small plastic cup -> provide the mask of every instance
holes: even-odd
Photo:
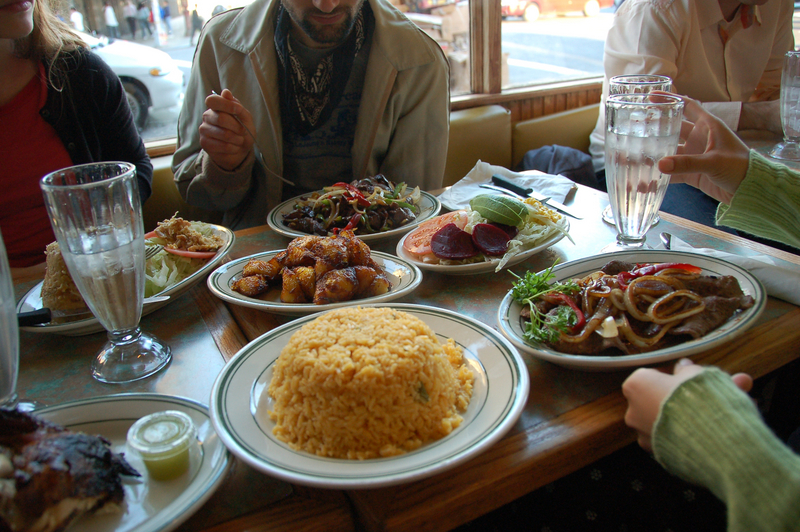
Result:
[[[190,461],[190,451],[197,438],[197,430],[191,418],[186,413],[170,410],[151,414],[140,419],[132,425],[127,434],[127,443],[129,448],[141,458],[148,471],[150,478],[157,480],[170,480],[182,475],[189,469]]]

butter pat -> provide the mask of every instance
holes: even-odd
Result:
[[[197,431],[191,418],[184,412],[170,410],[151,414],[140,419],[132,425],[127,434],[127,446],[142,459],[148,471],[150,477],[156,480],[169,480],[180,476],[189,469],[190,455],[190,448],[196,441]]]

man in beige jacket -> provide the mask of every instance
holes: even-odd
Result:
[[[352,181],[381,173],[391,180],[431,190],[441,186],[447,150],[449,126],[449,73],[447,61],[438,45],[385,0],[256,0],[252,5],[215,16],[206,24],[197,50],[178,126],[178,148],[172,160],[176,183],[188,203],[225,212],[224,223],[233,229],[263,224],[270,209],[283,200],[342,181]]]

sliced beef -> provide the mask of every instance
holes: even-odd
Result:
[[[605,274],[610,275],[616,275],[622,272],[627,272],[633,270],[636,266],[635,264],[619,260],[611,260],[601,269]]]
[[[684,281],[686,288],[696,293],[702,297],[714,295],[726,298],[739,297],[743,295],[743,293],[736,278],[732,276],[704,276],[691,280]]]
[[[704,311],[688,318],[678,326],[671,329],[667,334],[674,335],[688,335],[695,339],[703,336],[726,322],[740,308],[749,308],[753,303],[752,299],[748,296],[740,297],[722,297],[713,295],[702,298],[706,307]],[[749,305],[744,307],[743,303]]]

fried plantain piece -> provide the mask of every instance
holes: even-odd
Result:
[[[316,280],[315,271],[313,267],[309,266],[301,266],[293,268],[284,268],[282,275],[282,287],[280,299],[285,303],[306,303],[311,302],[314,297]]]
[[[353,267],[346,268],[329,271],[317,280],[314,296],[314,304],[326,304],[349,300],[355,297],[358,287],[358,280],[355,271]]]
[[[255,297],[265,292],[269,289],[269,280],[266,276],[258,274],[242,277],[237,280],[231,285],[231,289],[247,297]]]
[[[282,264],[274,257],[268,261],[256,259],[252,259],[245,264],[242,271],[242,275],[243,277],[255,275],[261,275],[267,277],[271,282],[279,276]]]
[[[358,282],[358,287],[356,291],[355,298],[361,298],[375,296],[385,294],[391,290],[391,283],[386,275],[380,267],[374,268],[366,266],[353,266]]]
[[[315,269],[318,280],[327,272],[336,269],[348,267],[348,253],[346,240],[337,235],[333,237],[324,238],[315,243],[311,250],[315,258]]]

